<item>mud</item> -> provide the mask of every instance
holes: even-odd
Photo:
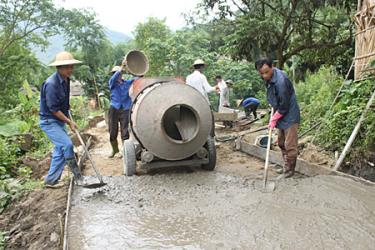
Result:
[[[66,206],[68,183],[65,186],[59,189],[38,189],[26,194],[16,202],[12,203],[0,216],[0,231],[5,232],[6,244],[6,249],[30,249],[34,250],[45,249],[61,249],[62,241],[64,217]]]
[[[191,173],[177,172],[163,174],[128,177],[121,176],[104,178],[107,186],[97,190],[75,189],[72,202],[70,224],[68,229],[69,249],[372,249],[375,244],[375,188],[339,176],[320,176],[312,178],[303,178],[291,179],[277,183],[277,189],[272,193],[264,193],[254,188],[255,178],[220,172],[206,172],[197,170]]]

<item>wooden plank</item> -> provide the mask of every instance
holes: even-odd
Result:
[[[236,114],[238,113],[222,113],[214,112],[214,118],[215,122],[228,121],[234,121],[236,120],[238,115]]]
[[[242,131],[238,133],[238,136],[244,136],[244,135],[252,133],[257,132],[268,129],[268,125],[266,125],[264,126],[252,129]]]
[[[315,164],[306,161],[302,159],[297,159],[296,171],[307,176],[312,177],[318,175],[337,175],[346,177],[351,179],[355,181],[358,181],[364,184],[369,185],[375,186],[375,183],[362,178],[350,175],[325,167]],[[241,140],[236,144],[239,146],[239,150],[250,155],[260,159],[264,160],[266,156],[266,149],[252,144],[250,144]],[[270,162],[283,166],[284,162],[282,156],[280,152],[272,151],[271,149],[270,154]]]

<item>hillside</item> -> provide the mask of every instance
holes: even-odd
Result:
[[[49,41],[50,45],[44,50],[42,50],[38,47],[36,47],[32,48],[37,58],[42,62],[46,64],[50,62],[58,52],[64,50],[64,37],[61,35],[50,36]],[[108,40],[113,44],[117,44],[122,42],[126,42],[132,39],[131,36],[123,33],[107,29],[106,32]]]

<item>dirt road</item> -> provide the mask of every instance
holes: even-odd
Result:
[[[110,152],[105,129],[95,129],[88,131],[98,137],[99,142],[92,151],[100,170],[106,177],[107,186],[97,190],[91,190],[76,188],[73,195],[68,235],[69,249],[371,249],[375,244],[375,188],[339,176],[322,176],[307,178],[301,176],[277,183],[277,189],[272,193],[264,193],[255,188],[255,180],[262,176],[263,162],[231,150],[229,142],[218,146],[218,165],[216,171],[208,172],[197,169],[178,169],[158,172],[151,175],[144,175],[129,177],[122,176],[122,158],[109,159],[104,157]],[[93,171],[87,167],[86,175]],[[276,174],[271,171],[271,178]]]

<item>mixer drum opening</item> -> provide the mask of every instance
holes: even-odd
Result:
[[[162,119],[162,127],[168,139],[169,139],[176,143],[185,143],[190,141],[194,139],[197,135],[199,128],[199,121],[196,112],[190,107],[186,105],[174,105],[165,112]]]

